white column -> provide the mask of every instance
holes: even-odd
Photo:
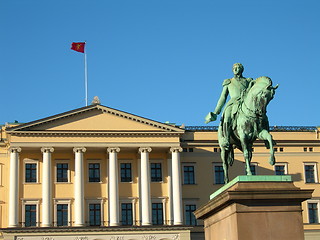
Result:
[[[112,226],[116,226],[120,225],[119,216],[119,202],[118,181],[118,168],[117,153],[120,152],[120,148],[108,148],[107,150],[109,154],[109,177],[108,181],[109,185],[109,192],[108,197],[109,201],[109,225]]]
[[[137,199],[135,198],[133,199],[132,200],[132,212],[133,226],[136,226],[137,225],[136,212],[136,205]]]
[[[151,148],[139,148],[139,152],[141,153],[141,162],[140,166],[141,168],[140,172],[141,176],[140,181],[141,189],[141,193],[140,197],[141,197],[140,201],[141,215],[141,224],[144,226],[148,225],[152,225],[151,210],[151,205],[150,184],[150,175],[149,156],[149,152],[151,152]]]
[[[75,166],[74,187],[74,197],[75,199],[74,204],[75,222],[75,226],[83,226],[85,225],[84,212],[84,183],[83,162],[83,154],[86,150],[86,148],[74,148],[73,150],[75,154]]]
[[[21,148],[17,147],[19,148],[11,148],[9,149],[10,153],[10,173],[9,182],[9,198],[8,227],[12,228],[13,227],[18,227],[18,212],[19,206],[18,202],[19,190],[18,192],[19,176],[18,172],[19,170],[19,152],[21,152]]]
[[[167,159],[168,175],[167,183],[168,185],[168,223],[166,224],[171,225],[173,224],[173,204],[172,197],[173,199],[172,182],[172,161],[171,159]]]
[[[173,207],[174,225],[182,225],[183,223],[182,199],[182,192],[181,177],[180,156],[180,152],[183,150],[179,147],[177,148],[171,148],[170,150],[172,154],[172,179],[173,199]]]
[[[43,159],[42,180],[42,227],[48,227],[52,226],[52,187],[51,180],[52,182],[51,175],[51,153],[55,150],[52,148],[41,148],[41,152],[43,153]]]

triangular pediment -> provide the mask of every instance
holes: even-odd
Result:
[[[100,105],[92,105],[49,117],[7,129],[7,131],[12,133],[25,132],[98,132],[169,132],[182,133],[185,131],[177,127],[155,121],[111,108]]]

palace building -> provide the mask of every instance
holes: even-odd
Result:
[[[0,239],[35,240],[86,240],[97,239],[120,240],[200,240],[204,238],[202,221],[194,218],[193,211],[209,201],[209,196],[223,185],[224,177],[218,142],[217,127],[203,126],[178,126],[174,124],[159,122],[101,105],[95,104],[24,124],[14,123],[2,126],[0,144]],[[305,189],[314,189],[313,198],[302,203],[305,234],[306,239],[320,239],[319,209],[320,199],[320,192],[318,171],[320,159],[320,129],[316,127],[274,127],[270,128],[274,139],[278,143],[275,147],[277,164],[269,166],[269,152],[262,141],[255,141],[251,167],[255,175],[291,175],[296,186]],[[245,175],[245,166],[241,152],[235,150],[235,162],[230,171],[230,179],[240,175]]]

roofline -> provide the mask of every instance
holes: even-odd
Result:
[[[123,111],[119,110],[99,104],[93,104],[95,105],[91,105],[79,108],[51,116],[33,121],[26,123],[21,124],[17,126],[7,128],[6,131],[11,132],[30,127],[42,124],[48,121],[53,121],[60,118],[64,118],[70,116],[86,111],[89,111],[94,109],[98,109],[104,111],[108,109],[113,112],[116,112],[120,114],[127,114],[132,116],[137,119],[145,121],[150,121],[158,124],[162,126],[161,128],[163,129],[180,132],[180,133],[184,133],[185,131],[184,129],[164,123],[147,118],[143,117]]]

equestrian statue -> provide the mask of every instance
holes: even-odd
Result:
[[[269,131],[269,124],[266,112],[267,105],[273,98],[278,85],[273,88],[271,79],[265,76],[255,79],[242,77],[244,66],[240,63],[235,63],[232,69],[234,74],[233,78],[224,80],[222,92],[214,112],[209,112],[205,119],[205,124],[216,120],[222,109],[225,105],[218,129],[218,139],[221,150],[221,157],[223,164],[225,184],[229,182],[228,169],[234,163],[234,148],[237,148],[243,152],[246,166],[246,171],[247,175],[252,175],[250,164],[252,157],[252,151],[253,142],[258,138],[265,141],[266,148],[270,150],[269,164],[275,165],[274,147],[275,143]],[[230,100],[226,103],[229,94]]]

